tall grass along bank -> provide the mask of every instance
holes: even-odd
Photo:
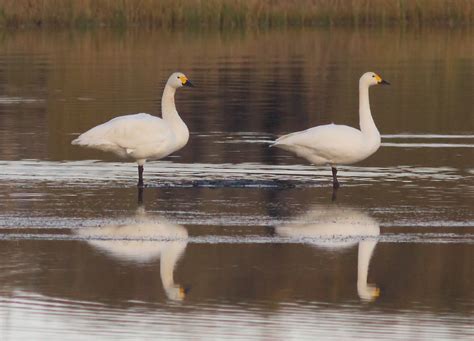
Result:
[[[474,0],[469,0],[0,0],[0,27],[50,26],[55,27],[91,27],[102,26],[115,27],[138,26],[157,27],[173,29],[178,28],[215,28],[219,29],[253,27],[265,28],[295,26],[373,26],[418,25],[445,26],[472,25],[474,17]]]

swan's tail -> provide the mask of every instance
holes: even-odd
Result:
[[[70,142],[73,145],[77,145],[83,147],[96,149],[101,150],[107,152],[114,152],[123,158],[128,156],[124,149],[111,142],[104,139],[92,138],[88,136],[86,132]]]
[[[109,130],[109,128],[105,123],[100,125],[92,128],[78,136],[77,138],[71,141],[71,145],[78,145],[86,147],[100,148],[104,146],[109,146],[107,147],[115,146],[115,144],[107,138]]]
[[[292,134],[289,134],[281,136],[271,143],[269,147],[271,148],[272,147],[280,145],[287,137],[291,135]]]
[[[81,145],[83,144],[81,139],[80,136],[79,137],[71,141],[71,144],[74,145]]]
[[[113,144],[108,141],[103,139],[92,139],[88,137],[90,136],[84,136],[84,134],[83,134],[71,141],[72,146],[73,145],[77,145],[89,147],[102,146],[107,145],[111,145]]]

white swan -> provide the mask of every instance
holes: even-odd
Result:
[[[359,84],[359,108],[360,130],[344,125],[338,125],[332,124],[317,126],[306,130],[285,135],[277,139],[271,146],[275,146],[290,151],[316,165],[329,165],[332,167],[333,181],[333,186],[335,189],[339,188],[339,183],[337,179],[337,165],[343,165],[352,164],[361,161],[373,154],[379,148],[381,141],[380,135],[374,122],[371,114],[369,100],[369,87],[378,84],[390,84],[378,75],[372,72],[367,72],[360,77]]]
[[[133,159],[138,163],[138,186],[143,188],[143,166],[147,159],[161,159],[185,146],[189,138],[189,130],[177,112],[174,99],[176,89],[185,86],[193,86],[184,74],[177,72],[170,76],[164,89],[161,105],[162,109],[162,118],[143,113],[120,116],[93,128],[82,134],[71,143],[74,145],[78,145],[115,153],[118,157]]]
[[[184,287],[175,284],[173,276],[174,269],[177,263],[183,254],[187,244],[188,232],[183,226],[170,223],[161,218],[157,221],[147,218],[143,212],[139,211],[136,222],[130,224],[105,226],[104,227],[78,228],[75,232],[82,237],[88,238],[87,242],[91,245],[122,261],[133,261],[139,263],[145,263],[160,259],[160,275],[163,287],[167,296],[171,300],[183,300],[186,295],[186,291]]]
[[[341,208],[329,206],[315,208],[300,218],[294,223],[282,226],[275,227],[275,232],[281,236],[293,238],[314,238],[310,243],[316,246],[331,249],[337,249],[349,247],[359,244],[358,251],[358,262],[357,289],[359,297],[364,300],[375,300],[380,294],[380,289],[372,284],[367,284],[367,279],[370,260],[377,243],[376,239],[380,233],[380,228],[378,222],[366,214],[357,210],[349,208]],[[371,238],[358,241],[352,239],[361,237],[367,237]]]

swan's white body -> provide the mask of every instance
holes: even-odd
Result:
[[[93,148],[108,152],[112,152],[120,157],[134,159],[139,165],[143,165],[147,159],[155,160],[163,158],[180,149],[186,144],[189,138],[189,132],[187,127],[176,112],[176,117],[174,121],[164,119],[144,113],[121,116],[95,127],[84,133],[72,142],[74,144]]]
[[[307,160],[314,165],[328,165],[332,166],[352,164],[363,160],[375,153],[380,146],[381,142],[380,134],[373,120],[370,109],[369,96],[369,87],[378,84],[388,84],[377,75],[371,72],[367,72],[359,79],[359,110],[360,130],[344,125],[339,125],[331,124],[314,127],[306,130],[293,133],[282,136],[275,141],[272,145],[291,152]]]
[[[349,247],[359,244],[358,253],[358,268],[357,287],[359,298],[366,300],[372,300],[379,296],[379,289],[373,285],[367,283],[367,279],[370,260],[377,243],[377,239],[380,233],[380,228],[378,222],[366,214],[362,212],[349,208],[341,208],[329,206],[315,208],[300,218],[294,223],[274,228],[277,234],[285,237],[296,238],[314,238],[310,243],[316,246],[331,249],[337,249]],[[369,238],[358,241],[353,239],[367,237]],[[344,239],[349,237],[349,241]]]
[[[121,157],[135,160],[139,166],[143,166],[146,160],[156,160],[161,159],[182,148],[187,144],[189,137],[189,130],[177,112],[174,99],[176,89],[183,86],[193,86],[182,73],[173,73],[168,80],[164,89],[161,105],[162,109],[162,118],[143,113],[120,116],[93,128],[82,134],[71,143],[73,144],[113,153]]]
[[[144,214],[140,214],[137,221],[131,224],[119,225],[115,225],[93,228],[82,228],[75,230],[78,235],[88,238],[87,242],[91,245],[99,249],[104,251],[112,257],[125,261],[132,261],[142,263],[151,262],[159,258],[160,260],[160,274],[163,287],[168,298],[174,300],[182,300],[185,296],[185,290],[181,286],[174,284],[173,274],[175,266],[183,254],[187,244],[188,232],[183,226],[170,223],[161,219],[157,221],[146,218]]]
[[[352,164],[363,160],[374,153],[379,148],[381,140],[380,135],[375,125],[366,132],[348,126],[331,124],[314,127],[306,130],[285,135],[276,140],[273,146],[289,151],[307,160],[314,165],[329,165],[331,166]]]

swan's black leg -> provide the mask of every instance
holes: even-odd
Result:
[[[144,187],[143,176],[143,172],[144,168],[143,165],[138,165],[138,175],[139,179],[138,182],[137,187],[143,188]]]
[[[340,186],[340,185],[337,179],[337,169],[334,167],[332,167],[333,183],[333,187],[334,189],[338,189]]]
[[[144,191],[143,187],[140,187],[139,185],[138,190],[138,200],[137,198],[138,205],[144,204],[143,203],[143,191]]]
[[[337,197],[337,193],[338,189],[333,187],[333,189],[331,199],[332,202],[336,201]]]

